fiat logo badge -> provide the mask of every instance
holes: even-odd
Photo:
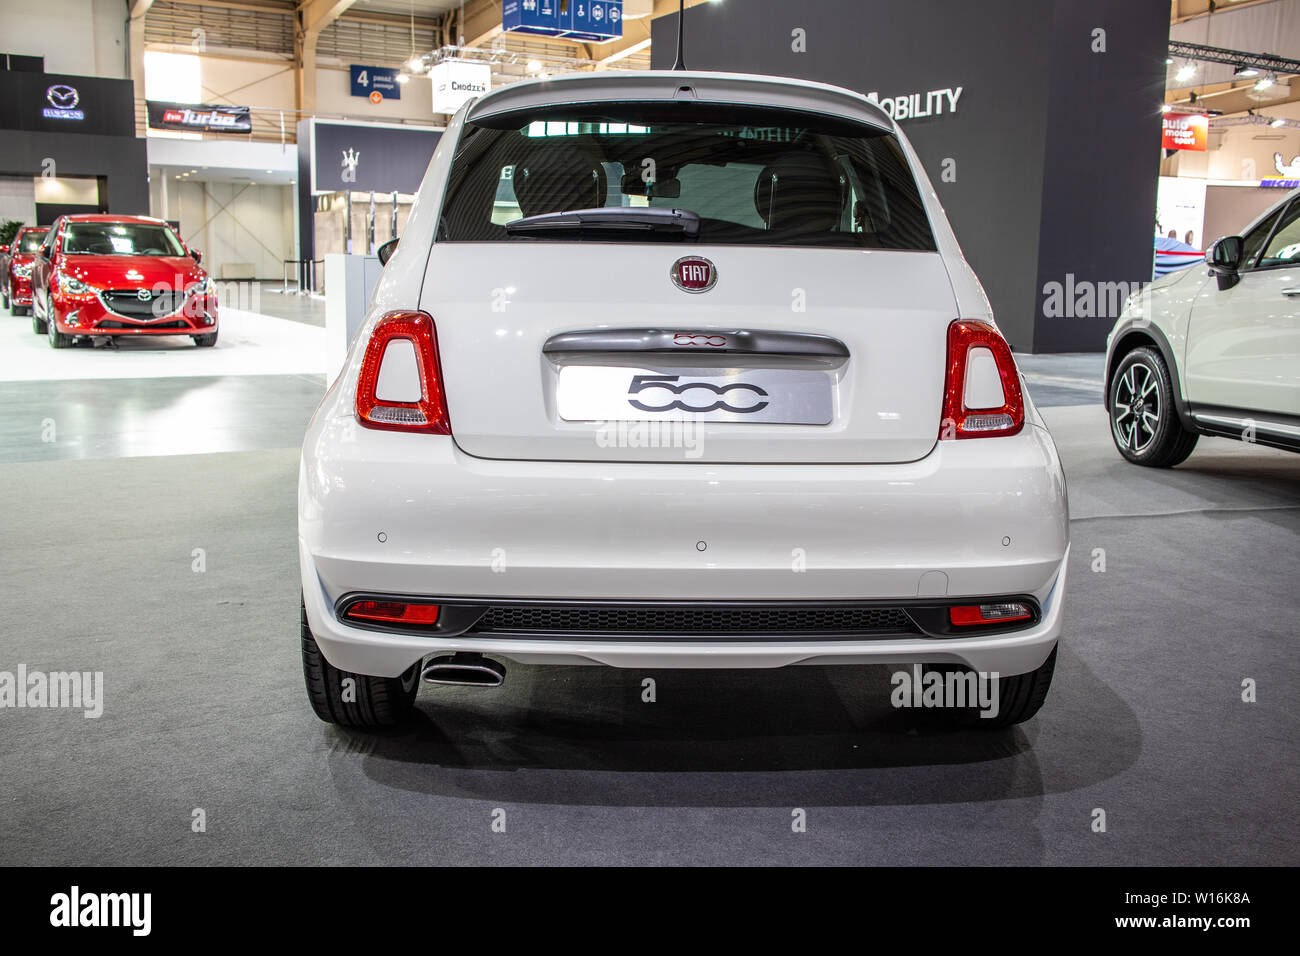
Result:
[[[670,277],[677,287],[688,293],[701,293],[709,291],[715,286],[718,274],[716,266],[711,260],[698,256],[689,256],[681,258],[674,262],[670,271]]]

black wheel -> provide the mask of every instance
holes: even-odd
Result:
[[[34,305],[30,309],[31,315],[32,333],[39,335],[46,335],[46,321],[37,316]]]
[[[1020,675],[999,675],[997,686],[998,694],[998,706],[995,716],[983,717],[979,707],[952,708],[949,712],[956,723],[977,729],[998,730],[1026,721],[1033,717],[1043,705],[1051,685],[1058,649],[1054,646],[1049,656],[1036,670]],[[968,668],[950,665],[927,665],[924,670],[946,674],[951,671],[966,673]]]
[[[1112,379],[1109,400],[1111,432],[1116,447],[1125,459],[1138,465],[1167,468],[1179,464],[1190,455],[1198,440],[1198,434],[1183,427],[1175,409],[1173,384],[1167,367],[1159,352],[1149,347],[1140,347],[1127,354],[1120,363]]]
[[[300,629],[303,670],[309,698],[313,711],[323,721],[349,727],[364,728],[392,727],[403,723],[413,714],[419,679],[419,661],[397,679],[362,675],[337,669],[325,659],[311,633],[303,603],[300,607]]]
[[[13,305],[11,309],[11,314],[16,317],[31,314],[32,310],[30,306],[23,306]]]
[[[45,307],[46,320],[45,325],[49,343],[52,348],[61,349],[69,347],[72,341],[71,336],[59,332],[54,318],[53,304],[47,296]]]
[[[211,347],[215,345],[219,334],[215,331],[209,334],[192,336],[197,347]]]

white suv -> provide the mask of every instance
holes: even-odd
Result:
[[[399,248],[391,254],[344,369],[313,418],[304,443],[299,492],[303,659],[310,700],[321,719],[357,727],[396,723],[411,712],[418,682],[497,685],[505,676],[504,659],[533,664],[668,668],[769,668],[797,664],[911,664],[928,685],[972,672],[997,678],[991,728],[1032,717],[1048,692],[1060,630],[1068,543],[1066,486],[1055,448],[917,158],[891,118],[859,94],[826,85],[737,74],[607,72],[515,84],[472,101],[451,121],[434,154]]]
[[[1300,190],[1296,190],[1250,225],[1241,236],[1226,237],[1215,242],[1205,257],[1209,269],[1189,268],[1158,279],[1144,292],[1131,296],[1109,337],[1104,395],[1116,447],[1127,460],[1143,466],[1170,467],[1187,459],[1201,434],[1240,439],[1300,452]]]

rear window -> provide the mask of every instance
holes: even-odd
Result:
[[[897,138],[887,133],[856,126],[823,126],[806,114],[764,113],[762,125],[747,123],[666,121],[662,107],[654,116],[630,107],[600,116],[548,112],[544,118],[518,123],[517,128],[488,128],[469,124],[453,163],[439,231],[439,241],[578,241],[580,234],[511,234],[505,226],[526,217],[601,207],[685,209],[701,218],[695,243],[714,244],[845,247],[934,251],[935,243],[923,205]],[[684,241],[681,233],[643,234],[601,234],[600,241]]]

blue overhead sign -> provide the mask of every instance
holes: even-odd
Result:
[[[401,84],[397,82],[398,69],[352,64],[350,68],[351,96],[371,98],[375,102],[385,99],[401,99]],[[377,100],[373,94],[380,94]]]
[[[604,42],[623,36],[622,0],[503,0],[502,26],[504,31],[571,39],[589,42]]]

